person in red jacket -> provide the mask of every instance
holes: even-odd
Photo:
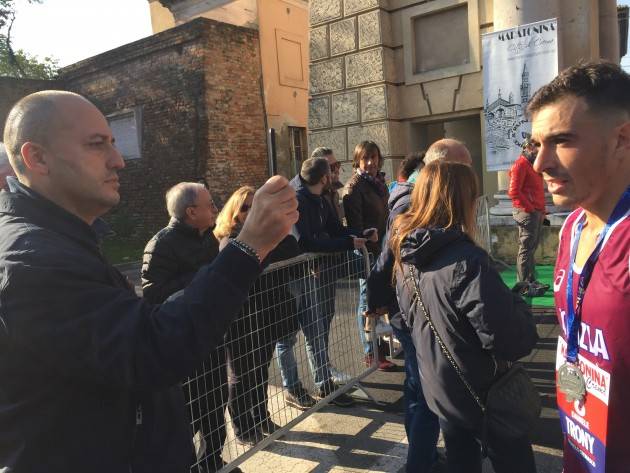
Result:
[[[534,255],[540,240],[541,229],[545,214],[545,200],[542,176],[533,169],[533,164],[538,152],[537,147],[527,138],[523,144],[523,151],[514,163],[509,173],[510,179],[508,193],[513,203],[513,217],[518,226],[519,236],[519,248],[517,258],[517,283],[513,290],[531,296],[539,296],[544,294],[550,287],[535,280],[535,260]]]

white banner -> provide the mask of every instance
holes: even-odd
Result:
[[[488,171],[508,170],[520,153],[522,142],[531,134],[531,126],[526,115],[526,105],[536,90],[553,79],[558,74],[558,56],[557,19],[552,19],[482,35],[483,67],[483,81],[485,129],[486,161]]]

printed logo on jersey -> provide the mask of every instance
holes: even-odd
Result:
[[[558,292],[559,291],[563,281],[566,273],[566,269],[560,269],[558,272],[554,281],[553,288],[554,286],[554,292]]]

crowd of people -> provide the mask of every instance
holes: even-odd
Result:
[[[259,188],[238,187],[219,212],[206,186],[192,181],[175,184],[165,195],[170,222],[146,244],[141,270],[142,298],[100,251],[100,217],[120,201],[118,172],[125,166],[104,115],[86,99],[71,92],[43,91],[22,98],[10,111],[4,131],[5,154],[14,172],[0,198],[0,469],[21,472],[113,471],[186,472],[203,458],[204,471],[218,471],[226,464],[221,456],[228,410],[238,441],[252,445],[279,428],[270,416],[267,396],[270,364],[276,352],[286,404],[305,411],[352,378],[332,364],[330,351],[339,267],[359,266],[366,249],[375,260],[369,276],[361,274],[356,328],[366,364],[387,372],[395,366],[365,333],[366,322],[386,314],[405,354],[405,427],[409,443],[406,472],[427,473],[442,462],[450,473],[482,472],[482,457],[488,455],[497,473],[536,472],[529,429],[521,428],[519,412],[506,413],[503,424],[490,421],[498,387],[517,378],[516,361],[529,354],[539,340],[532,310],[522,297],[547,289],[535,279],[533,256],[544,219],[543,177],[556,204],[575,209],[562,227],[553,288],[561,332],[557,376],[559,405],[564,434],[564,472],[590,472],[594,461],[611,473],[628,471],[625,398],[630,394],[630,266],[630,77],[615,64],[591,63],[568,68],[534,95],[528,106],[533,131],[512,171],[510,190],[520,237],[517,288],[506,287],[488,254],[475,243],[478,184],[468,148],[456,139],[442,139],[403,160],[396,182],[388,188],[382,172],[383,157],[377,143],[364,140],[354,148],[351,176],[344,186],[339,180],[340,165],[330,148],[317,148],[291,181],[276,175]],[[309,393],[301,379],[294,351],[299,330],[303,333],[314,391]],[[306,252],[324,253],[315,270],[297,263],[262,273],[269,264],[290,259]],[[593,391],[592,365],[605,374],[605,406],[596,405],[604,396]],[[332,402],[341,408],[354,404],[352,397],[338,392]],[[592,435],[598,451],[584,452],[584,435]],[[442,431],[447,457],[437,455],[437,440]],[[603,432],[591,430],[594,417],[605,424]],[[192,442],[199,435],[205,448]]]

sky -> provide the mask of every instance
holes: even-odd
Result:
[[[13,46],[41,58],[51,56],[58,60],[59,66],[65,66],[150,35],[152,34],[148,0],[44,0],[42,4],[30,4],[25,0],[16,0],[17,12],[12,34]]]
[[[147,36],[152,35],[148,0],[46,0],[41,4],[28,4],[27,0],[16,0],[18,11],[12,34],[14,47],[43,58],[49,56],[57,58],[59,66],[65,66]],[[630,73],[630,53],[622,59],[622,66]],[[630,5],[630,0],[620,0],[617,4]]]

